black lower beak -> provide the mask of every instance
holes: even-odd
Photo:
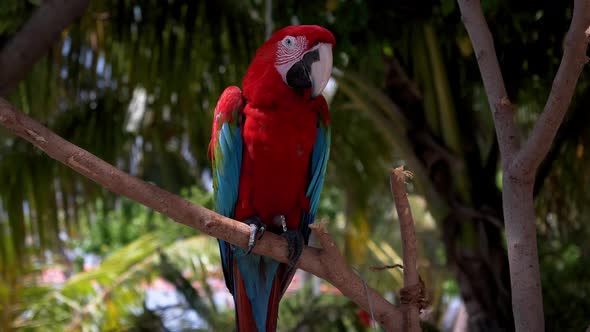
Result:
[[[294,89],[299,90],[307,89],[312,87],[311,66],[313,63],[320,60],[318,49],[305,54],[301,60],[295,63],[288,71],[286,77],[287,83],[290,87]]]

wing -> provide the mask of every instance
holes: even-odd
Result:
[[[220,98],[215,109],[211,141],[209,147],[209,154],[212,164],[212,175],[213,179],[215,208],[218,213],[233,219],[238,195],[241,167],[243,146],[241,128],[241,120],[244,102],[241,90],[234,85],[225,89]],[[227,286],[233,294],[232,251],[229,244],[220,240],[219,244],[224,274]]]
[[[309,237],[309,224],[313,223],[319,204],[320,194],[322,190],[324,182],[325,174],[329,157],[331,138],[331,130],[330,117],[327,104],[324,98],[320,96],[316,105],[319,116],[316,138],[312,152],[310,163],[310,180],[307,189],[306,195],[310,202],[310,207],[308,212],[304,214],[304,219],[300,227],[306,243]]]

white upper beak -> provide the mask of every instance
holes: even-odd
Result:
[[[320,43],[311,50],[318,49],[320,59],[311,65],[311,74],[312,88],[311,94],[312,98],[316,97],[322,93],[328,82],[332,72],[333,61],[332,52],[332,45],[327,43]]]

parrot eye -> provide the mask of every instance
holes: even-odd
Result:
[[[282,44],[286,47],[288,48],[292,48],[295,44],[295,38],[291,36],[287,36],[282,40]]]
[[[301,56],[302,56],[307,47],[307,42],[304,36],[293,37],[295,36],[287,36],[278,42],[277,43],[276,58],[275,65],[283,65],[291,62],[297,60]]]

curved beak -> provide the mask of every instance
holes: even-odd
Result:
[[[328,43],[319,43],[304,54],[301,59],[293,64],[287,71],[285,79],[288,85],[293,88],[299,90],[311,88],[311,97],[314,98],[321,94],[328,82],[332,71],[332,45]]]
[[[313,62],[311,65],[311,73],[312,91],[311,95],[313,99],[314,98],[321,94],[328,82],[332,72],[333,59],[332,54],[332,45],[327,43],[321,43],[316,46],[319,54],[319,61]]]

